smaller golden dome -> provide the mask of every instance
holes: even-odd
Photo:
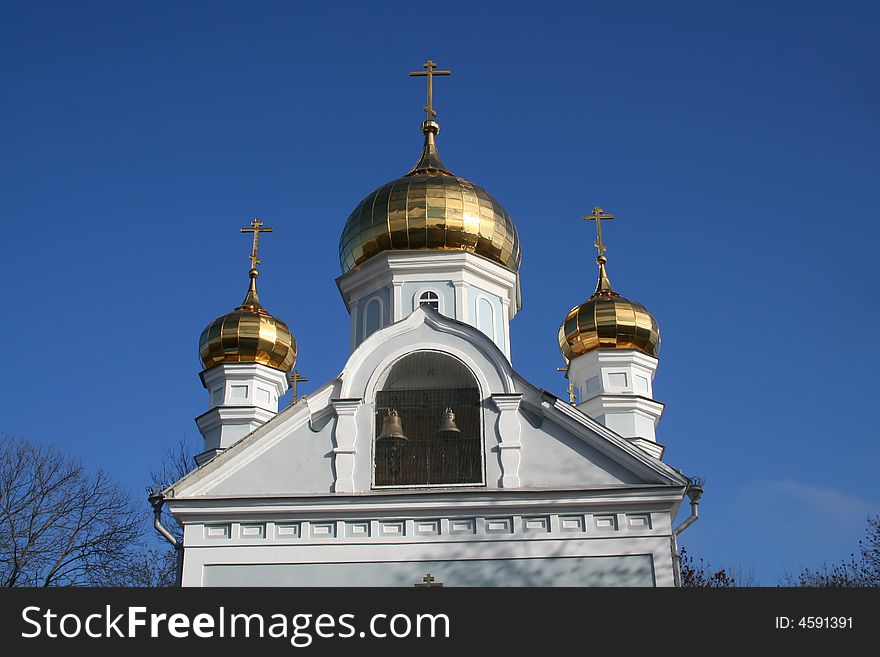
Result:
[[[258,363],[290,373],[295,363],[297,352],[295,339],[286,324],[273,316],[260,304],[256,288],[257,270],[253,267],[250,271],[250,286],[244,302],[233,311],[216,319],[205,328],[200,337],[199,346],[200,357],[206,370],[223,363]]]
[[[625,299],[612,290],[605,268],[606,257],[600,255],[597,259],[599,266],[599,281],[595,292],[589,299],[571,310],[560,327],[558,337],[560,349],[567,363],[574,358],[597,349],[634,349],[656,358],[660,348],[660,334],[657,322],[644,306],[636,302]]]

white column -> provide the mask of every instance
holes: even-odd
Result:
[[[491,398],[499,412],[499,416],[496,427],[502,474],[500,488],[515,488],[520,486],[520,480],[518,474],[521,461],[521,425],[518,412],[522,397],[522,393],[507,393],[503,394],[493,394]]]
[[[333,492],[354,492],[354,471],[357,433],[356,414],[362,403],[362,399],[332,399],[331,403],[336,413],[337,417],[333,435],[334,440],[333,457],[334,480]]]
[[[502,309],[501,317],[500,321],[503,323],[504,339],[504,352],[507,357],[508,361],[512,362],[511,357],[510,332],[510,323],[509,319],[510,307],[510,300],[506,297],[501,297]]]
[[[358,323],[357,319],[358,299],[352,299],[348,306],[348,311],[349,309],[351,319],[350,338],[350,347],[352,351],[357,347],[357,327]]]
[[[455,300],[455,319],[465,323],[470,323],[468,319],[468,298],[467,298],[469,286],[463,281],[453,281]]]
[[[392,314],[391,312],[392,323],[399,321],[403,318],[403,311],[402,306],[403,302],[402,291],[402,287],[403,283],[400,281],[392,281]]]

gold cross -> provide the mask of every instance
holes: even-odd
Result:
[[[273,228],[263,228],[263,222],[259,219],[255,219],[251,221],[251,228],[241,228],[241,233],[253,233],[253,238],[252,251],[249,257],[251,261],[251,269],[255,270],[257,266],[261,262],[258,257],[258,246],[259,234],[263,232],[272,232]]]
[[[429,573],[423,577],[422,583],[418,583],[413,586],[416,587],[431,588],[434,587],[444,587],[443,583],[436,582],[434,577]]]
[[[289,374],[288,380],[292,388],[293,392],[291,401],[291,405],[297,402],[297,391],[298,383],[301,382],[309,381],[309,379],[300,375],[298,371],[294,370],[294,371],[290,376]]]
[[[613,219],[615,215],[607,213],[600,207],[596,205],[590,215],[583,216],[583,220],[592,220],[596,222],[597,234],[597,241],[593,243],[597,247],[599,257],[603,256],[605,251],[607,250],[603,241],[601,227],[601,221]]]
[[[451,70],[435,70],[437,65],[431,59],[422,64],[426,71],[417,71],[408,73],[411,76],[427,76],[427,103],[424,108],[427,116],[427,121],[431,121],[437,112],[433,109],[433,84],[432,80],[434,75],[447,76],[451,76]]]
[[[568,391],[569,397],[569,401],[570,405],[576,405],[576,396],[574,387],[574,383],[569,378]],[[565,372],[566,378],[568,378],[569,367],[558,367],[556,371]]]

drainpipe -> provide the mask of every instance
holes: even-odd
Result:
[[[697,477],[691,477],[685,492],[690,500],[691,512],[689,517],[676,527],[673,530],[671,538],[675,584],[679,588],[681,585],[681,576],[680,569],[681,555],[678,548],[677,537],[699,518],[699,503],[703,493],[704,479]]]
[[[181,550],[183,546],[181,542],[176,539],[161,523],[161,513],[165,498],[163,494],[159,492],[149,493],[148,500],[154,511],[154,528],[177,550]]]
[[[149,491],[148,500],[154,511],[154,527],[174,548],[176,552],[177,558],[176,586],[180,587],[182,582],[183,562],[183,542],[176,539],[161,523],[161,513],[165,500],[164,495],[160,492],[155,492]]]

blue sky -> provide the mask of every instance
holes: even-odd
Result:
[[[406,172],[419,154],[424,82],[406,77],[429,57],[454,74],[435,83],[440,152],[451,170],[488,188],[515,218],[523,245],[523,309],[511,325],[513,367],[542,388],[565,395],[555,331],[568,310],[588,296],[596,282],[592,227],[578,219],[598,202],[618,217],[605,228],[611,280],[618,290],[653,311],[664,335],[654,395],[668,406],[657,432],[669,463],[707,479],[702,519],[683,535],[683,543],[712,562],[741,567],[771,585],[783,571],[844,558],[857,546],[868,513],[878,513],[878,359],[873,330],[880,322],[877,155],[880,151],[877,4],[864,2],[295,3],[291,2],[0,3],[0,214],[3,230],[0,270],[5,286],[0,431],[58,443],[93,467],[105,467],[140,494],[165,445],[184,437],[200,440],[194,421],[208,403],[198,378],[197,340],[204,325],[240,302],[247,287],[248,242],[237,230],[257,215],[275,230],[262,243],[261,296],[267,308],[287,321],[298,339],[305,392],[336,376],[348,355],[348,316],[337,291],[339,233],[350,211],[370,190]]]

